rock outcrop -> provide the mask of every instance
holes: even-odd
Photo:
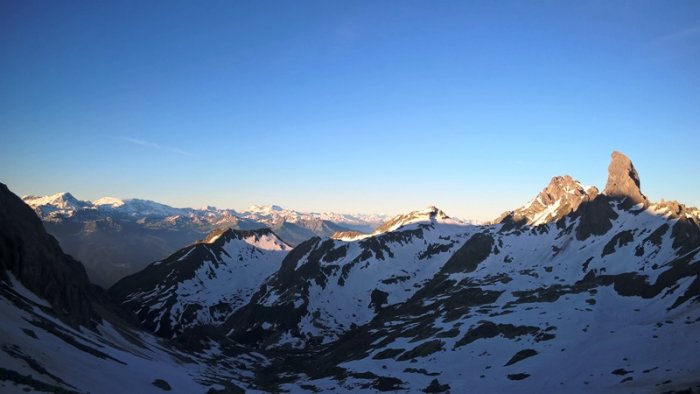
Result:
[[[28,205],[10,191],[6,185],[0,183],[0,280],[13,287],[9,273],[25,287],[49,302],[57,316],[71,325],[93,326],[96,321],[102,320],[91,304],[90,300],[100,296],[98,289],[93,289],[82,264],[62,252],[57,241],[45,231],[41,221]]]
[[[627,156],[615,150],[611,156],[611,162],[608,168],[608,179],[603,194],[615,199],[622,199],[626,209],[641,203],[645,206],[649,204],[647,198],[641,193],[639,176],[631,161]]]

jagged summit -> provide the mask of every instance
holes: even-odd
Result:
[[[598,193],[598,189],[594,186],[586,187],[569,175],[553,177],[547,186],[532,200],[524,206],[513,211],[504,212],[495,222],[498,223],[506,221],[522,224],[526,224],[535,226],[555,221],[577,209],[583,202],[592,200]]]
[[[641,193],[639,176],[631,160],[625,155],[617,151],[613,151],[611,155],[611,162],[608,168],[608,179],[603,194],[613,198],[624,198],[629,206],[640,204],[648,205],[648,201],[645,195]]]

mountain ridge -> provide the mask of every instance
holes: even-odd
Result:
[[[213,230],[231,227],[244,230],[269,227],[287,242],[294,245],[318,235],[329,236],[338,231],[348,231],[351,229],[328,219],[346,222],[351,228],[372,229],[373,223],[364,221],[363,217],[340,214],[325,214],[303,213],[278,207],[273,208],[259,207],[267,213],[245,212],[209,207],[204,209],[176,208],[153,201],[135,198],[131,199],[121,199],[110,197],[98,199],[94,202],[78,200],[69,193],[58,193],[50,196],[24,196],[25,200],[44,222],[49,233],[56,237],[64,250],[83,262],[92,281],[104,286],[110,286],[123,277],[138,271],[150,262],[166,257],[183,246],[197,241]],[[372,221],[377,218],[368,216]]]

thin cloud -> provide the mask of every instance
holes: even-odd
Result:
[[[658,45],[675,43],[680,41],[694,37],[700,37],[700,25],[699,25],[684,29],[668,34],[657,37],[650,41],[650,45]]]
[[[166,146],[151,142],[133,138],[129,137],[118,137],[118,139],[129,143],[137,145],[151,148],[178,154],[191,157],[195,157],[196,155],[176,147]]]

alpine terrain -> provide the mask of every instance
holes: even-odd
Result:
[[[3,391],[123,392],[126,388],[144,392],[329,392],[455,392],[700,392],[700,211],[674,201],[651,202],[642,192],[640,178],[629,157],[613,151],[604,190],[583,185],[570,176],[557,176],[528,203],[485,225],[465,224],[433,206],[391,218],[376,226],[328,226],[298,243],[289,241],[274,224],[281,210],[276,207],[253,207],[247,215],[230,214],[237,219],[266,224],[266,228],[218,225],[198,242],[189,241],[167,258],[155,258],[142,270],[123,278],[106,291],[89,283],[82,264],[63,253],[32,210],[3,186],[0,190],[0,343],[0,383]],[[32,206],[47,223],[42,207],[64,204],[79,213],[87,208],[65,197],[62,202]],[[304,221],[287,216],[286,222],[297,224]]]
[[[149,200],[105,197],[91,202],[79,200],[69,193],[59,193],[48,196],[23,196],[24,202],[31,206],[44,223],[47,231],[57,239],[64,250],[84,263],[88,274],[92,281],[103,286],[111,285],[121,278],[141,270],[150,262],[166,257],[183,246],[196,242],[213,230],[232,228],[243,230],[270,228],[289,244],[295,245],[315,236],[329,236],[339,231],[363,230],[368,231],[381,224],[382,216],[304,213],[275,206],[253,206],[242,212],[208,206],[202,209],[176,208]]]

